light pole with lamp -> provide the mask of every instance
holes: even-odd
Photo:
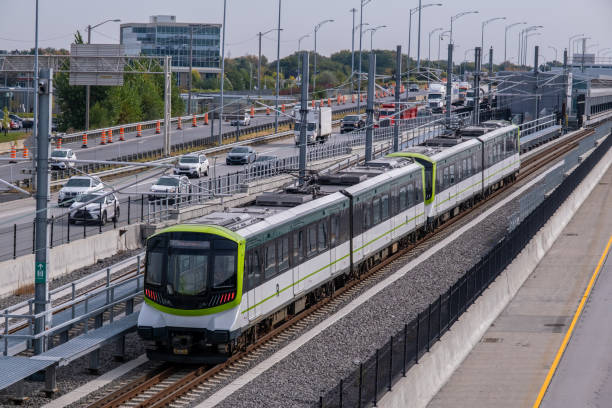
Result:
[[[440,52],[441,40],[445,38],[448,33],[449,35],[450,31],[448,30],[439,34],[438,39],[438,49],[437,60],[439,63],[440,59]]]
[[[90,113],[89,115],[90,107],[90,85],[86,85],[86,111],[85,130],[89,130],[90,120]],[[91,44],[91,30],[104,24],[110,22],[120,22],[120,19],[108,19],[104,21],[95,25],[87,25],[88,37],[87,44]]]
[[[280,81],[280,44],[281,22],[281,6],[282,0],[278,0],[278,11],[277,44],[276,79],[276,84],[275,107],[275,134],[278,133],[279,109],[279,103]]]
[[[364,31],[364,33],[369,32],[370,32],[371,36],[371,45],[370,52],[373,53],[373,36],[376,31],[382,28],[386,28],[388,26],[384,25],[381,25],[376,27],[370,28]]]
[[[353,93],[354,89],[354,55],[355,41],[354,37],[355,29],[355,17],[357,10],[356,8],[353,8],[348,11],[352,13],[352,20],[351,43],[351,77],[350,75],[351,81],[351,94]],[[299,67],[299,62],[298,64],[298,69]]]
[[[265,32],[260,32],[258,33],[259,41],[258,64],[258,79],[257,83],[258,91],[258,97],[261,98],[261,59],[262,61],[261,52],[261,46],[262,40],[261,42],[262,36],[263,36],[275,30],[276,29],[271,29]]]
[[[531,31],[536,30],[540,28],[543,28],[543,26],[538,26],[534,25],[526,28],[519,33],[519,65],[525,65],[526,61],[526,45],[527,45],[525,41],[526,39],[526,35]]]
[[[525,55],[524,57],[525,61],[525,65],[527,64],[528,48],[528,38],[534,36],[541,35],[541,33],[537,32],[530,32],[525,34]]]
[[[442,3],[428,3],[430,4],[421,5],[416,7],[409,10],[409,28],[408,47],[408,51],[407,58],[408,58],[406,67],[408,72],[410,71],[410,66],[411,44],[411,27],[412,15],[421,10],[428,7],[437,6],[442,6]],[[419,48],[417,60],[417,72],[420,67],[420,23],[419,25],[418,38]],[[420,20],[420,14],[419,16],[419,22]]]
[[[568,53],[572,53],[572,55],[568,56],[571,58],[569,59],[573,58],[573,52],[572,47],[571,49],[572,41],[575,39],[579,37],[583,37],[585,35],[583,34],[575,34],[577,35],[570,36],[568,40]]]
[[[439,31],[441,31],[445,29],[443,27],[439,27],[429,32],[428,53],[428,73],[427,77],[428,89],[429,87],[431,71],[431,39],[432,35]]]
[[[507,58],[507,34],[509,30],[510,29],[518,25],[528,24],[525,22],[518,22],[508,25],[507,24],[505,28],[504,47],[504,64],[508,61]]]
[[[555,54],[554,62],[558,61],[557,60],[558,55],[557,50],[557,48],[552,46],[549,46],[547,47],[553,50],[554,50]]]
[[[453,43],[453,23],[458,19],[466,15],[473,14],[477,14],[480,12],[476,11],[468,11],[466,12],[462,12],[457,14],[453,16],[451,16],[450,35],[450,43]]]
[[[358,87],[357,110],[357,114],[360,114],[361,94],[361,82],[362,60],[362,48],[363,26],[363,10],[364,6],[371,2],[373,0],[360,0],[360,21],[359,52],[359,59],[358,82]]]
[[[351,93],[353,93],[355,88],[354,85],[355,72],[354,71],[354,49],[352,52],[351,60],[352,64],[351,73]],[[354,34],[357,29],[361,31],[363,26],[367,26],[370,24],[366,22],[353,27],[353,37],[354,39]]]
[[[496,17],[484,21],[482,22],[481,31],[481,50],[485,51],[484,50],[484,30],[486,26],[490,23],[494,21],[502,20],[506,20],[506,17]],[[482,52],[481,55],[481,61],[484,61],[484,52]]]
[[[316,79],[317,71],[316,73],[317,65],[317,33],[320,28],[325,24],[330,22],[334,22],[334,20],[332,19],[328,19],[320,22],[314,27],[314,67],[312,76],[313,84],[313,92],[317,91],[316,90]]]
[[[298,61],[298,68],[297,66],[298,78],[300,75],[300,68],[299,55],[301,47],[301,41],[306,38],[310,37],[310,34],[305,34],[298,39],[298,55],[297,53]]]

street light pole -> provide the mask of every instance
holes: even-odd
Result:
[[[257,83],[258,91],[258,96],[260,100],[261,98],[261,62],[262,58],[261,53],[261,46],[262,40],[261,42],[262,36],[263,36],[273,31],[275,29],[271,29],[263,33],[261,32],[258,33],[259,41],[258,64],[258,79]]]
[[[86,107],[85,130],[89,130],[90,122],[90,113],[89,115],[90,107],[90,85],[86,85]],[[110,22],[120,22],[120,19],[109,19],[104,21],[93,26],[89,25],[87,26],[88,36],[87,44],[91,44],[91,30],[104,24]],[[37,3],[38,5],[38,0]]]
[[[361,83],[362,61],[362,48],[363,26],[363,7],[373,0],[360,0],[360,24],[359,28],[360,33],[359,40],[359,58],[358,87],[357,110],[357,114],[361,113],[360,112],[361,96]]]
[[[313,84],[313,92],[317,91],[316,90],[316,86],[317,66],[317,33],[321,26],[329,22],[334,22],[333,18],[319,22],[314,28],[314,67],[312,76]]]
[[[441,40],[445,38],[447,36],[445,35],[451,32],[448,30],[439,34],[438,39],[438,48],[437,61],[439,64],[440,58],[440,50]]]
[[[508,25],[507,24],[505,28],[504,47],[504,67],[507,60],[507,34],[509,30],[510,29],[518,25],[527,24],[526,22],[519,22]]]
[[[310,37],[310,34],[305,34],[307,35],[304,35],[298,39],[298,51],[297,55],[298,61],[298,78],[300,75],[300,65],[301,63],[299,57],[300,59],[301,41],[304,39]]]
[[[428,72],[427,77],[428,89],[429,87],[431,71],[431,38],[433,34],[439,31],[444,30],[442,29],[444,28],[440,27],[433,30],[429,33],[428,52]]]
[[[556,63],[558,54],[557,52],[557,48],[552,46],[549,46],[547,47],[553,49],[555,53],[555,58],[554,60]]]
[[[571,36],[570,35],[568,42],[568,53],[571,53],[570,58],[573,58],[573,51],[571,47],[572,41],[573,40],[576,38],[584,36],[584,34],[579,34]]]
[[[466,12],[462,12],[457,14],[453,16],[451,16],[450,38],[450,43],[453,43],[453,22],[458,19],[466,15],[471,14],[477,14],[480,12],[476,11],[468,11]]]
[[[224,70],[225,66],[224,62],[225,40],[226,18],[226,12],[227,0],[224,0],[223,14],[222,41],[221,69],[220,102],[219,130],[218,141],[219,146],[223,145],[222,144],[222,127],[223,123],[224,95]],[[166,123],[166,127],[168,127],[170,123]]]
[[[351,9],[352,10],[348,10],[352,13],[352,24],[351,41],[352,45],[351,46],[351,95],[354,91],[354,53],[355,41],[354,37],[355,27],[355,15],[357,11],[356,7]]]
[[[281,21],[281,4],[282,0],[279,0],[278,5],[278,26],[277,31],[278,29],[277,36],[277,62],[276,85],[275,110],[275,134],[278,133],[279,107],[279,102],[280,80],[280,39],[281,25],[280,27]]]
[[[484,30],[486,25],[494,21],[500,20],[504,20],[507,18],[505,17],[495,17],[497,18],[492,18],[484,21],[482,22],[481,35],[481,50],[484,50]],[[484,56],[481,57],[484,58]]]

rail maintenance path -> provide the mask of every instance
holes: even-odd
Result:
[[[612,217],[612,165],[594,189],[512,301],[498,317],[458,369],[429,404],[429,408],[494,407],[547,407],[612,407],[612,355],[609,348],[612,343],[612,326],[609,321],[612,308],[612,259]]]

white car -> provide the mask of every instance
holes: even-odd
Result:
[[[105,196],[106,192],[102,191],[97,191],[91,193],[83,194],[78,196],[70,207],[69,217],[68,219],[69,223],[74,223],[78,221],[85,223],[92,221],[104,226],[109,219],[111,219],[116,222],[119,218],[120,214],[119,202],[117,198],[114,194],[109,194]]]
[[[185,155],[180,158],[174,170],[174,174],[179,175],[184,175],[196,177],[200,177],[203,175],[208,176],[209,170],[209,161],[204,154],[188,154],[190,155]]]
[[[188,178],[186,176],[172,175],[167,175],[159,178],[154,185],[151,186],[149,196],[148,195],[149,201],[157,200],[159,199],[163,200],[167,198],[170,202],[174,202],[176,197],[178,196],[178,200],[182,200],[184,196],[178,194],[184,194],[189,193],[190,185]]]
[[[244,113],[244,117],[240,117],[242,118],[232,120],[230,123],[231,126],[246,126],[250,125],[250,114],[246,112]]]
[[[65,148],[67,149],[57,149],[52,152],[50,158],[49,165],[50,169],[55,169],[64,170],[70,167],[74,167],[75,165],[76,155],[72,149]],[[63,159],[60,161],[57,159]]]
[[[67,203],[70,205],[78,195],[89,193],[102,190],[104,187],[100,179],[95,176],[90,177],[88,176],[72,176],[59,192],[58,199],[58,205],[62,206]]]

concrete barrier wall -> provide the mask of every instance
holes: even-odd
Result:
[[[446,334],[407,373],[393,388],[392,392],[386,393],[378,404],[379,407],[416,407],[425,407],[448,380],[498,316],[512,299],[558,237],[612,163],[612,150],[610,150],[593,169],[590,174],[576,189],[532,240],[528,244],[512,263],[458,320]]]
[[[79,269],[94,264],[99,260],[115,255],[121,251],[137,249],[142,247],[141,224],[134,224],[129,226],[123,227],[108,231],[53,248],[49,250],[49,258],[48,277],[49,281],[53,280]],[[0,279],[3,283],[0,287],[0,298],[18,293],[29,293],[33,291],[34,273],[34,255],[30,254],[13,260],[5,261],[0,263]]]

